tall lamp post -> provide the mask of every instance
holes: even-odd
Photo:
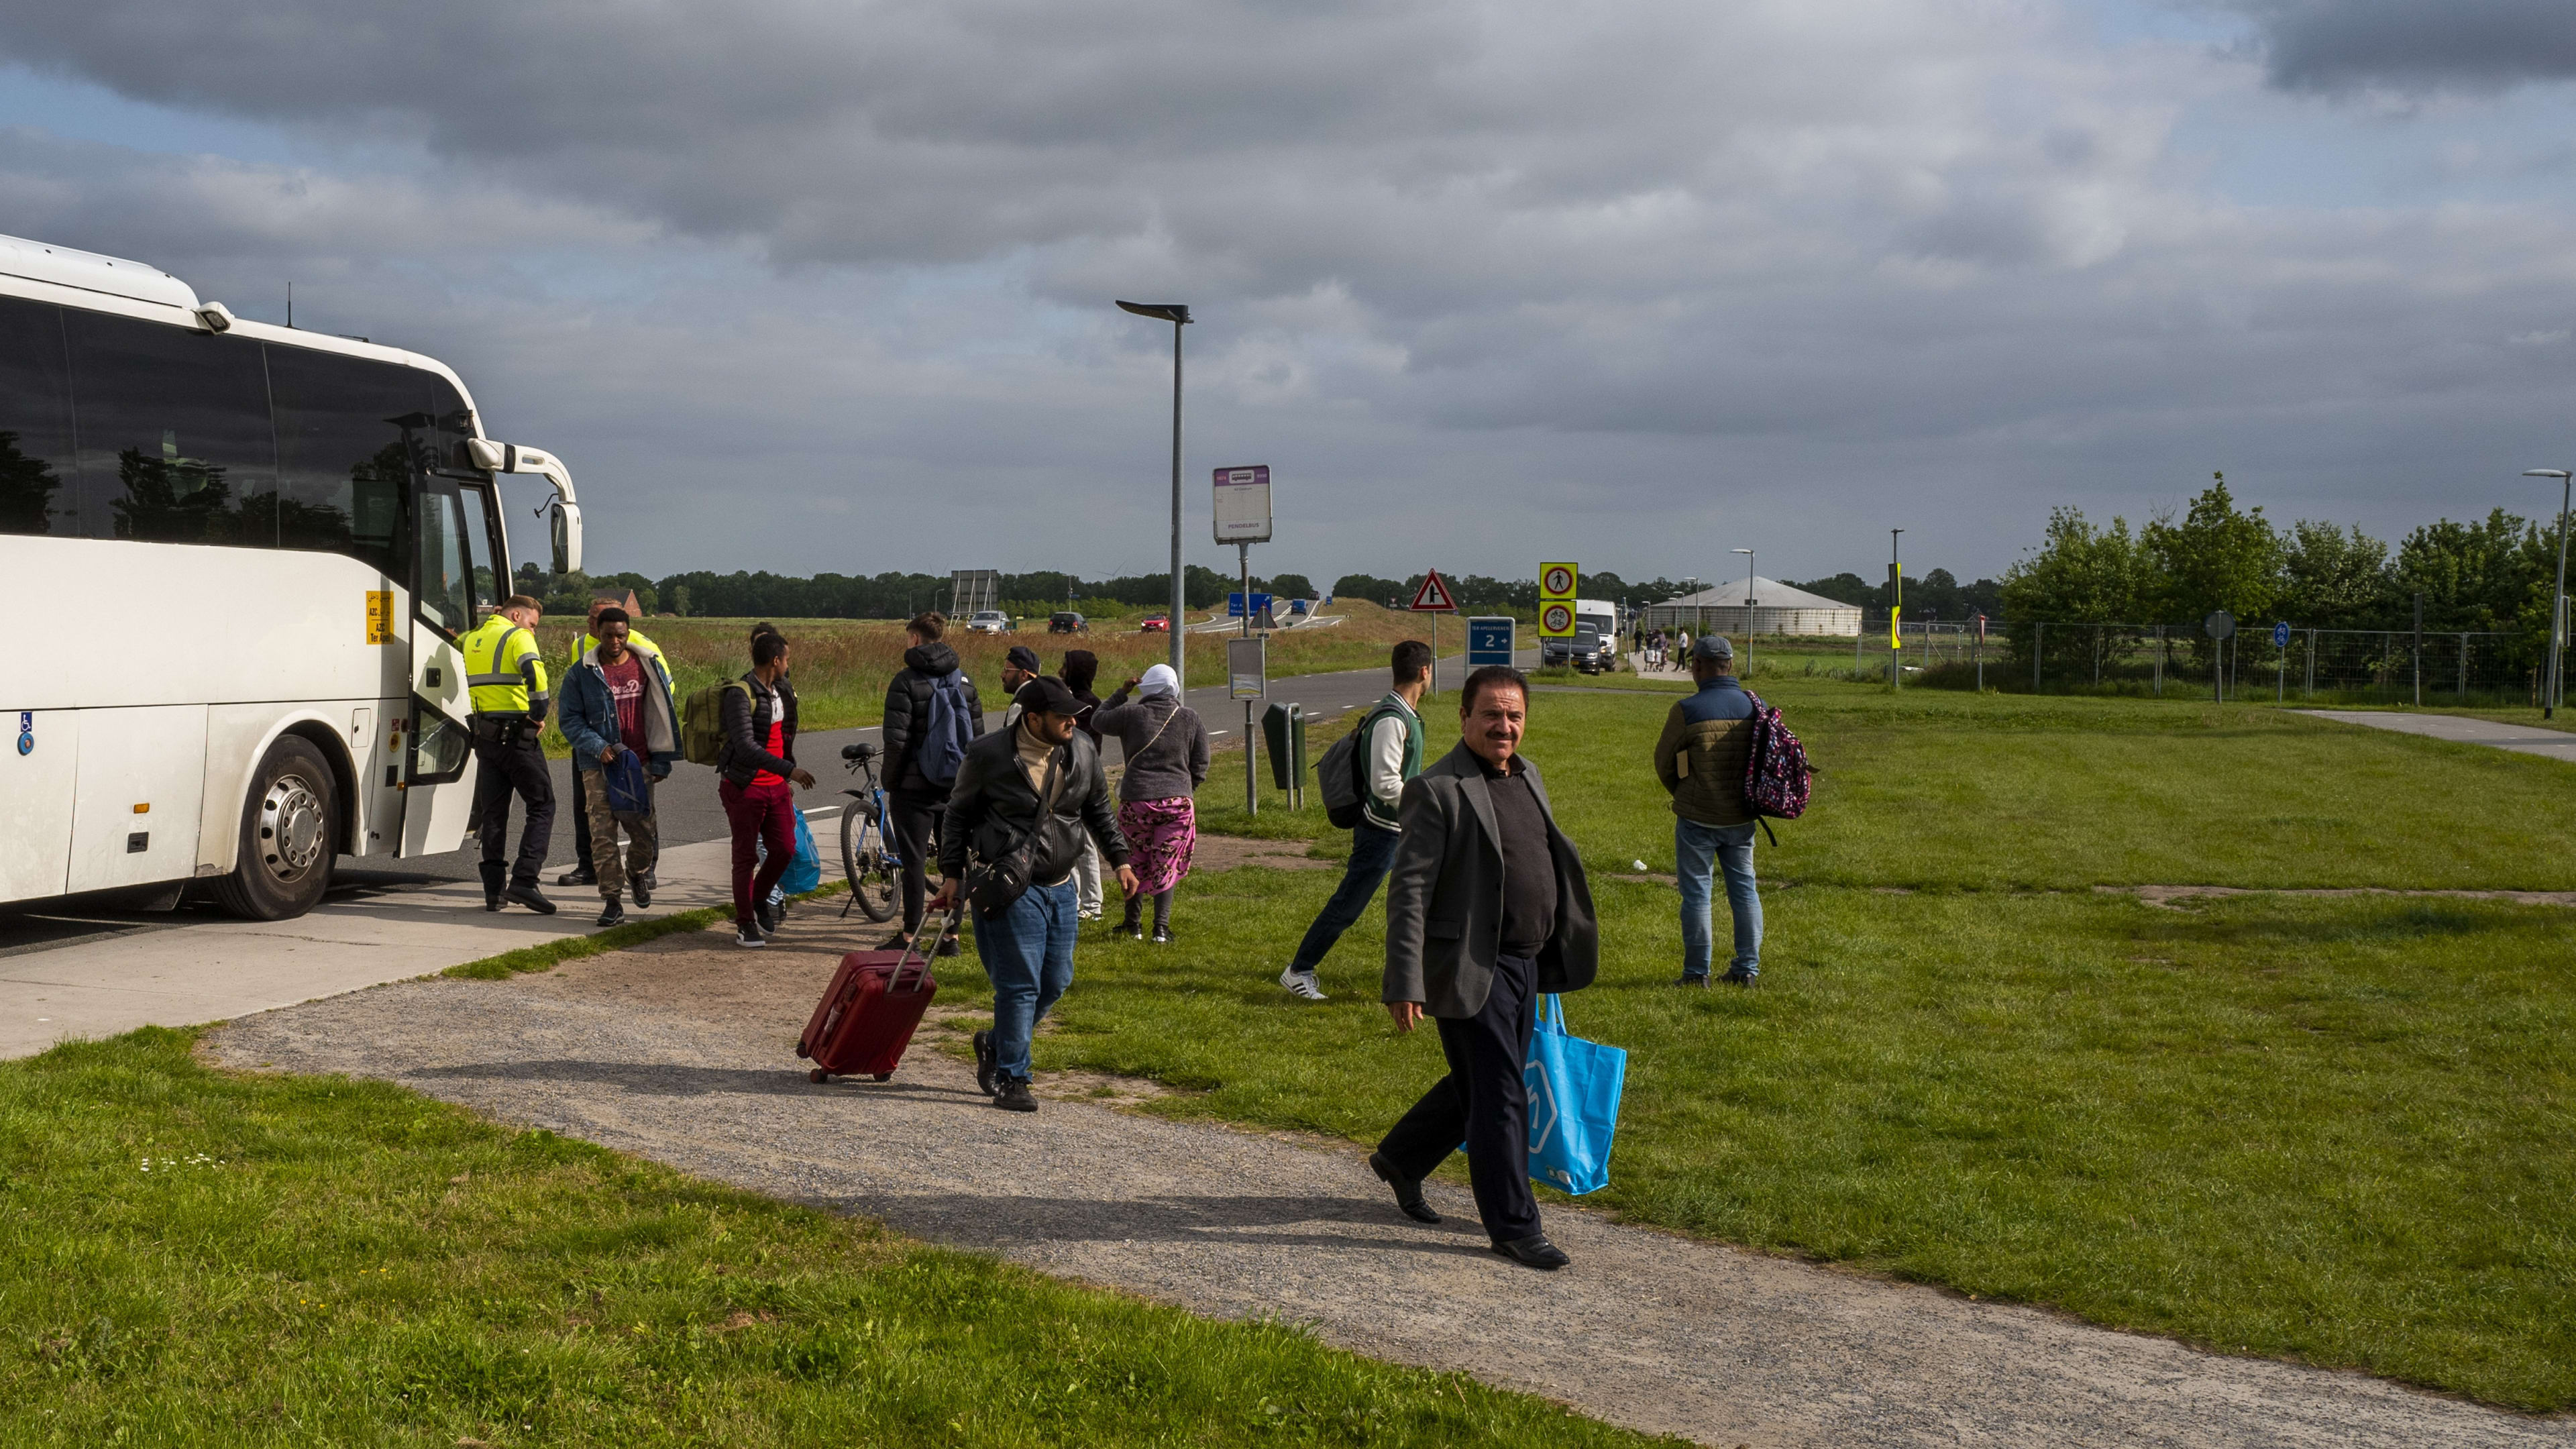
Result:
[[[1736,548],[1731,551],[1745,555],[1748,561],[1746,608],[1744,631],[1745,670],[1749,673],[1751,641],[1754,630],[1754,548]]]
[[[2568,470],[2534,469],[2525,471],[2523,476],[2556,478],[2563,482],[2556,581],[2553,594],[2551,624],[2551,644],[2544,698],[2544,718],[2554,718],[2554,708],[2563,693],[2563,652],[2566,642],[2562,636],[2566,609],[2566,583],[2570,490],[2576,483]]]
[[[1697,594],[1699,581],[1694,575],[1684,578],[1685,596],[1692,600],[1694,609],[1694,631],[1699,631],[1702,622]]]
[[[1142,304],[1119,300],[1115,305],[1131,314],[1172,322],[1174,345],[1171,474],[1171,526],[1170,549],[1171,593],[1168,619],[1171,667],[1185,690],[1185,604],[1182,525],[1182,424],[1183,370],[1182,328],[1193,320],[1186,304]]]

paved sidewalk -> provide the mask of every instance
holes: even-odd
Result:
[[[2479,744],[2576,763],[2576,734],[2534,726],[2509,724],[2467,716],[2371,711],[2306,710],[2297,712],[2345,723],[2463,743]]]
[[[1532,1273],[1489,1254],[1464,1190],[1434,1183],[1430,1196],[1451,1221],[1429,1229],[1402,1220],[1351,1145],[1183,1123],[1057,1098],[1033,1118],[993,1111],[975,1091],[949,1025],[936,1026],[890,1083],[808,1083],[791,1043],[849,935],[820,920],[793,921],[777,947],[753,954],[693,933],[500,983],[435,978],[317,1002],[240,1021],[210,1038],[211,1050],[233,1066],[383,1077],[513,1123],[543,1126],[772,1195],[880,1218],[900,1230],[1223,1317],[1279,1316],[1310,1323],[1326,1341],[1372,1356],[1460,1371],[1562,1400],[1598,1418],[1717,1445],[2276,1446],[2576,1446],[2576,1422],[2518,1417],[2352,1375],[2203,1353],[2172,1343],[1627,1226],[1583,1210],[1551,1209],[1548,1227],[1576,1264],[1555,1276]],[[1144,1084],[1056,1079],[1039,1084],[1056,1092],[1151,1092]],[[944,962],[951,981],[975,967]]]

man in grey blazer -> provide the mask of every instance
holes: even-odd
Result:
[[[1462,743],[1406,785],[1400,802],[1401,842],[1390,878],[1383,999],[1399,1030],[1410,1032],[1426,1011],[1435,1019],[1449,1070],[1391,1130],[1368,1161],[1407,1215],[1430,1224],[1441,1220],[1422,1198],[1420,1182],[1464,1141],[1476,1204],[1495,1251],[1533,1268],[1555,1269],[1569,1261],[1542,1233],[1528,1174],[1528,1106],[1523,1070],[1540,994],[1578,990],[1592,983],[1598,968],[1598,928],[1579,855],[1557,826],[1536,766],[1518,753],[1529,701],[1526,677],[1508,666],[1487,666],[1470,673],[1461,694]]]

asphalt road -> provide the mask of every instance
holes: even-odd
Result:
[[[38,953],[114,935],[181,928],[195,922],[226,919],[209,903],[191,900],[173,912],[137,913],[92,901],[69,901],[18,914],[0,913],[0,957]],[[343,857],[335,874],[334,897],[415,888],[435,882],[478,879],[479,849],[471,842],[455,852],[408,859]],[[716,771],[682,762],[656,793],[664,847],[726,838],[730,831],[717,799]],[[856,784],[840,760],[841,747],[860,740],[879,741],[878,727],[811,732],[799,738],[798,758],[817,776],[817,786],[799,798],[828,856],[835,848],[840,790]],[[1386,670],[1377,668],[1274,679],[1266,702],[1300,702],[1310,719],[1325,719],[1376,701],[1389,686]],[[574,861],[571,761],[552,761],[557,801],[548,857],[547,889],[560,895],[552,880]],[[1243,728],[1242,706],[1218,686],[1189,690],[1184,698],[1207,722],[1212,744],[1221,749],[1237,742]],[[1465,673],[1461,656],[1442,660],[1440,678],[1451,685]],[[513,809],[512,844],[515,849],[518,812]],[[987,723],[998,723],[999,710],[988,710]],[[1120,753],[1114,741],[1108,748],[1112,764]],[[1534,663],[1535,651],[1525,651],[1522,663]]]

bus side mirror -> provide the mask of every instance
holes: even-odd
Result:
[[[551,524],[553,571],[558,575],[580,571],[582,565],[582,520],[578,503],[558,502],[551,511]]]

